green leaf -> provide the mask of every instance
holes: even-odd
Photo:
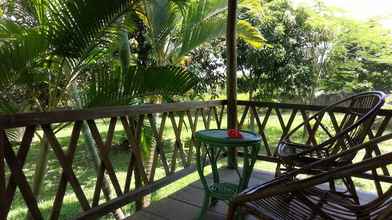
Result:
[[[19,35],[15,35],[14,39],[6,41],[0,46],[0,86],[3,86],[15,83],[15,80],[21,77],[25,76],[30,73],[34,67],[36,60],[42,58],[43,54],[47,51],[48,47],[48,43],[43,35],[39,32],[35,30],[29,30]]]
[[[172,36],[181,13],[182,8],[179,8],[178,4],[175,2],[167,0],[151,0],[145,2],[145,16],[141,19],[143,19],[146,25],[148,30],[147,34],[152,44],[153,49],[154,57],[161,66],[166,60],[166,53],[168,45],[167,43],[175,36]]]
[[[48,8],[50,20],[49,23],[48,38],[54,48],[54,52],[59,55],[66,57],[81,57],[93,48],[103,42],[105,34],[111,34],[106,28],[112,25],[128,10],[132,3],[132,0],[113,0],[109,1],[105,0],[71,0],[67,1],[57,0],[50,2],[50,6]]]
[[[21,110],[17,104],[11,101],[7,101],[3,100],[0,96],[0,115],[5,114],[13,114],[21,111]],[[17,128],[13,129],[6,129],[7,136],[11,142],[18,141],[20,140],[18,140],[20,136],[20,132],[19,132],[21,128]]]
[[[27,29],[26,28],[11,21],[3,19],[4,20],[0,20],[0,43],[5,41],[14,40],[26,33]]]
[[[253,26],[248,22],[243,20],[239,20],[237,23],[237,31],[239,38],[240,38],[246,42],[246,43],[255,48],[261,48],[264,44],[266,41],[260,32]]]
[[[118,69],[109,74],[105,73],[99,73],[95,74],[93,79],[91,80],[87,90],[82,95],[82,102],[84,107],[108,106],[121,105],[129,105],[137,98],[146,96],[157,95],[164,95],[169,96],[176,95],[180,95],[185,93],[198,83],[198,78],[180,67],[174,66],[152,67],[147,68],[136,66],[131,66],[126,74]]]
[[[240,9],[247,9],[248,13],[254,17],[261,19],[263,14],[262,1],[260,0],[240,0],[238,5]]]
[[[180,46],[176,53],[174,57],[174,62],[177,62],[184,56],[192,50],[204,43],[221,36],[225,33],[226,25],[226,19],[225,14],[227,7],[227,2],[224,0],[201,0],[192,2],[188,7],[183,19],[180,34],[181,32],[181,39]]]

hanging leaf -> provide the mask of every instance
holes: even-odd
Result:
[[[0,86],[8,85],[13,83],[20,77],[24,75],[27,77],[31,70],[34,68],[35,62],[38,59],[47,51],[48,47],[48,43],[43,35],[39,32],[33,29],[31,29],[14,35],[11,40],[4,41],[0,46]]]
[[[84,107],[106,106],[123,105],[129,105],[137,98],[145,96],[158,95],[164,95],[168,96],[177,95],[182,95],[194,87],[198,82],[198,78],[181,67],[175,66],[149,67],[147,68],[136,66],[131,66],[126,74],[118,69],[110,73],[97,73],[91,81],[87,89],[82,96],[83,98],[82,102]]]
[[[263,15],[262,1],[260,0],[240,0],[238,5],[240,9],[246,9],[249,14],[256,18],[261,19]]]
[[[109,1],[105,0],[71,0],[67,1],[57,0],[50,2],[50,6],[48,8],[50,20],[49,23],[48,38],[54,48],[54,52],[59,55],[67,57],[81,57],[104,40],[104,36],[108,34],[112,34],[111,31],[105,28],[110,26],[118,19],[129,9],[132,2],[131,0],[113,0]]]
[[[239,38],[240,38],[246,42],[246,43],[255,48],[260,48],[264,45],[265,41],[265,40],[261,33],[253,26],[250,23],[243,20],[239,20],[237,23],[237,31]]]

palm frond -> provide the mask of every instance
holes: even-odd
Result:
[[[260,0],[240,0],[239,3],[239,8],[242,9],[246,9],[249,14],[256,18],[261,19],[262,15],[263,17],[263,12],[262,1]]]
[[[178,6],[176,7],[178,7],[182,10],[186,9],[187,5],[192,1],[190,0],[170,0],[170,2],[172,2]]]
[[[167,0],[150,0],[146,5],[146,13],[148,17],[148,25],[151,30],[153,34],[155,39],[160,40],[164,39],[173,28],[175,24],[176,11],[175,10],[174,5],[171,1]]]
[[[180,67],[174,66],[170,66],[150,67],[146,68],[138,66],[131,66],[125,75],[120,69],[118,69],[110,73],[97,73],[91,81],[86,91],[83,92],[82,97],[82,103],[84,107],[108,106],[119,105],[129,105],[137,98],[153,95],[165,95],[170,96],[183,94],[188,91],[198,83],[198,78],[192,74]]]
[[[21,110],[17,104],[11,101],[7,101],[3,99],[0,96],[0,115],[5,114],[13,114],[17,112],[20,112]],[[20,141],[20,137],[21,129],[24,129],[22,128],[15,128],[13,129],[6,129],[6,132],[7,136],[11,142],[13,142]]]
[[[48,20],[48,17],[46,16],[46,12],[49,5],[49,2],[52,0],[30,0],[25,2],[30,2],[30,8],[31,13],[34,17],[37,22],[41,25],[45,25]]]
[[[8,40],[0,44],[0,86],[8,85],[14,83],[17,78],[24,74],[28,74],[34,67],[35,61],[43,55],[47,51],[48,47],[48,43],[43,35],[38,31],[32,29],[27,31],[27,30],[22,34],[15,36],[14,35],[15,39]]]
[[[123,15],[128,10],[132,3],[132,0],[69,0],[67,1],[57,0],[51,2],[48,8],[50,20],[49,23],[48,37],[56,55],[57,54],[66,57],[80,57],[87,53],[92,48],[99,45],[104,35],[108,34],[105,28],[110,26],[117,21],[119,17]]]
[[[178,2],[174,2],[170,0],[150,0],[145,2],[144,7],[145,13],[142,19],[146,25],[148,29],[147,35],[151,42],[155,58],[157,59],[157,63],[163,64],[162,63],[166,55],[167,47],[169,46],[168,43],[173,36],[171,36],[182,11],[185,5],[178,5]]]
[[[174,61],[175,63],[192,50],[204,43],[217,38],[223,36],[226,31],[226,22],[227,0],[201,0],[193,2],[188,6],[183,22],[181,32],[182,37],[179,49],[175,50]],[[237,23],[238,32],[237,30],[238,36],[251,46],[256,48],[260,48],[265,40],[259,31],[248,22],[244,20],[239,20]],[[254,0],[242,0],[240,6],[248,9],[254,6],[261,6]],[[252,8],[253,11],[262,10],[258,7],[256,9]]]
[[[174,57],[174,61],[178,61],[181,57],[185,55],[193,49],[199,46],[203,43],[216,38],[224,34],[226,26],[226,20],[224,16],[224,12],[227,8],[227,4],[225,0],[199,0],[191,3],[188,7],[183,19],[181,31],[182,37],[180,44],[180,48],[176,51]]]
[[[0,114],[8,114],[15,113],[19,111],[20,111],[20,109],[17,105],[16,103],[8,101],[9,100],[4,100],[4,99],[0,97]]]
[[[240,38],[249,45],[255,48],[261,48],[264,44],[266,41],[260,32],[253,26],[248,22],[243,20],[239,20],[237,23],[237,29],[238,37]]]
[[[35,26],[37,22],[35,18],[35,14],[34,7],[32,0],[27,1],[25,0],[9,0],[5,1],[0,1],[0,15],[2,14],[1,9],[3,9],[5,14],[9,17],[12,16],[15,22],[18,23],[22,24],[22,23],[29,26]]]
[[[23,26],[19,25],[12,21],[4,19],[1,19],[0,22],[0,44],[1,42],[5,43],[7,41],[12,40],[16,40],[16,38],[21,36],[26,32],[27,28]]]

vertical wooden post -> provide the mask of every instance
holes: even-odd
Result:
[[[6,219],[7,216],[4,210],[5,210],[5,200],[9,199],[4,197],[7,195],[6,194],[6,185],[5,168],[5,164],[4,162],[5,158],[4,156],[5,140],[5,131],[1,130],[3,131],[0,131],[0,197],[2,198],[0,202],[0,219]]]
[[[228,7],[227,26],[226,39],[227,55],[228,59],[227,64],[227,96],[228,104],[227,108],[228,116],[228,128],[237,128],[237,101],[236,103],[237,95],[237,81],[236,76],[237,64],[236,33],[236,22],[237,0],[228,0]],[[236,151],[237,150],[233,149],[228,151],[228,168],[232,169],[237,167],[236,155]]]

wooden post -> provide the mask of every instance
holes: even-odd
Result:
[[[236,101],[237,97],[237,85],[236,72],[237,68],[236,31],[236,20],[237,0],[228,0],[228,7],[227,26],[226,39],[227,55],[228,59],[227,64],[227,96],[228,104],[227,108],[228,116],[228,128],[237,128],[237,105]],[[234,149],[228,151],[228,168],[233,169],[237,167],[236,154],[236,150]]]
[[[0,213],[0,219],[6,219],[7,216],[4,210],[5,210],[6,187],[6,183],[5,164],[5,159],[4,155],[5,147],[5,138],[3,134],[5,134],[5,132],[4,130],[0,130],[0,175],[0,197],[2,198],[0,202],[0,210],[2,210]]]

